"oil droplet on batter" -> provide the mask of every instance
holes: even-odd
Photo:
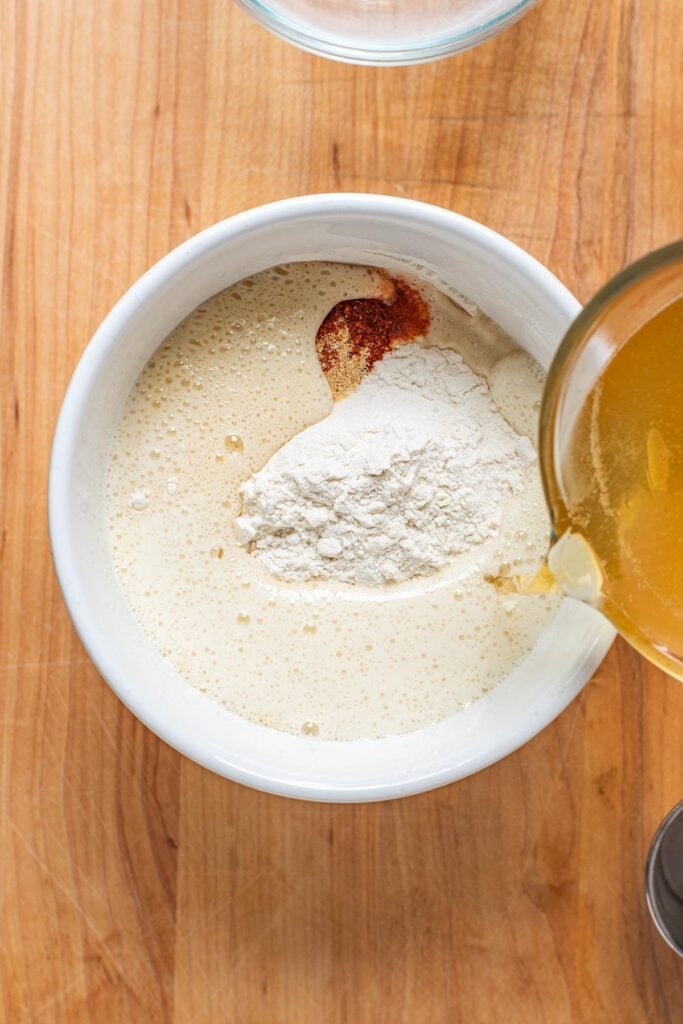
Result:
[[[225,436],[225,447],[227,451],[236,454],[241,454],[244,450],[244,443],[242,438],[236,434],[232,433]]]
[[[312,624],[304,624],[303,629],[304,633],[310,634],[314,634],[318,631],[316,625]]]
[[[153,448],[150,453],[150,457],[154,459],[158,459],[161,457],[161,453],[159,449],[157,448]]]
[[[239,612],[237,616],[238,623],[243,624],[247,624],[251,621],[249,614],[244,612]]]
[[[224,555],[224,549],[221,545],[216,545],[210,549],[211,556],[220,559],[222,559]]]
[[[167,491],[169,495],[175,495],[177,492],[178,486],[177,482],[174,478],[170,478],[167,482]]]
[[[313,721],[308,720],[302,723],[301,730],[302,734],[310,736],[317,736],[319,733],[319,726]]]

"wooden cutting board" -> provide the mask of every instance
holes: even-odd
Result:
[[[305,55],[270,36],[227,0],[0,0],[0,238],[2,242],[0,384],[2,388],[0,698],[0,1019],[3,1023],[202,1024],[542,1024],[658,1024],[683,1019],[683,965],[654,934],[643,900],[643,862],[659,818],[683,795],[683,690],[619,643],[584,692],[553,725],[507,760],[460,784],[404,801],[358,807],[309,805],[258,794],[208,774],[158,741],[123,708],[91,666],[70,625],[51,568],[46,530],[46,469],[55,417],[69,376],[94,327],[129,284],[169,248],[215,220],[258,203],[300,193],[333,190],[375,191],[429,200],[484,221],[536,255],[584,300],[620,266],[683,232],[682,81],[683,24],[679,0],[544,0],[515,27],[481,48],[437,65],[383,70],[346,67]]]

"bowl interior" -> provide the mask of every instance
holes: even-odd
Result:
[[[245,276],[272,265],[295,260],[320,259],[372,264],[411,272],[450,292],[464,295],[495,320],[546,367],[579,306],[550,273],[506,240],[469,220],[424,204],[384,197],[335,195],[289,200],[233,217],[194,237],[167,256],[133,286],[102,323],[79,364],[67,394],[56,433],[50,474],[50,525],[54,559],[65,599],[81,639],[103,676],[133,712],[168,743],[216,772],[268,791],[312,799],[363,800],[405,795],[463,777],[499,759],[535,734],[564,708],[589,678],[613,639],[613,630],[595,611],[566,600],[530,655],[504,682],[469,708],[436,725],[404,735],[375,740],[336,742],[283,734],[241,719],[188,685],[146,639],[118,587],[110,559],[103,512],[105,466],[110,438],[136,376],[165,335],[201,301]]]

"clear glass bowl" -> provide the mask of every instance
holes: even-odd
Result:
[[[391,66],[414,64],[443,58],[472,47],[498,33],[518,19],[536,0],[267,0],[237,0],[240,6],[278,36],[309,52],[336,60],[356,64]]]
[[[540,414],[539,455],[542,480],[555,536],[564,532],[571,519],[571,510],[587,504],[585,483],[566,469],[565,455],[571,435],[587,399],[614,356],[656,315],[683,297],[683,241],[677,241],[644,256],[617,274],[589,301],[568,330],[554,358],[547,377]],[[644,608],[680,608],[681,580],[673,569],[674,550],[661,552],[661,559],[667,559],[664,583],[649,576],[653,563],[625,556],[626,542],[619,537],[618,555],[607,556],[612,539],[606,544],[593,525],[594,534],[587,530],[586,539],[603,560],[605,579],[599,607],[626,640],[644,656],[677,679],[683,681],[683,637],[676,628],[666,632],[676,640],[655,642],[652,623],[660,624],[654,613],[648,628],[642,618]],[[622,577],[629,578],[624,565],[637,565],[637,575],[649,598],[644,601],[634,583],[617,591],[618,600],[609,587]],[[683,380],[677,363],[671,367],[671,385],[683,403]],[[602,517],[608,523],[615,514],[606,487],[601,501]],[[597,479],[593,448],[586,448],[591,479]],[[676,484],[666,486],[667,497],[677,502],[680,493]],[[621,425],[626,443],[628,410],[622,412]],[[623,500],[627,507],[633,499],[625,490]],[[678,456],[671,454],[672,478]],[[634,478],[633,491],[640,485]]]

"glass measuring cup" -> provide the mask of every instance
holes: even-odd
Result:
[[[683,681],[683,240],[651,253],[619,273],[588,303],[569,329],[553,361],[545,387],[540,420],[540,468],[552,525],[551,544],[546,565],[535,579],[535,589],[555,589],[589,602],[603,612],[632,646],[668,673]],[[534,588],[518,584],[520,593]]]

